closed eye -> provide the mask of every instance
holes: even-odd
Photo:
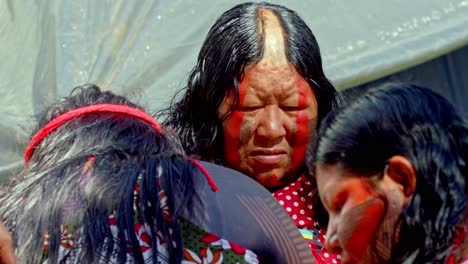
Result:
[[[281,110],[282,109],[285,111],[292,112],[299,111],[305,109],[304,107],[296,106],[281,106]]]
[[[258,110],[262,108],[262,106],[239,106],[235,109],[238,111],[246,112],[250,112]]]

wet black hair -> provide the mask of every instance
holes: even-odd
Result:
[[[66,262],[87,263],[107,263],[111,259],[124,264],[128,257],[127,250],[131,249],[131,257],[138,263],[143,263],[143,255],[133,227],[137,222],[147,224],[151,237],[162,236],[165,241],[175,241],[167,244],[171,263],[180,263],[182,258],[182,242],[180,225],[178,220],[183,211],[194,207],[197,201],[192,176],[195,165],[186,159],[183,149],[174,136],[164,129],[160,132],[144,120],[116,113],[93,113],[78,117],[64,124],[51,133],[38,145],[29,161],[21,172],[9,182],[5,190],[0,196],[0,220],[7,224],[16,241],[17,255],[20,263],[37,263],[46,260],[50,263]],[[54,118],[66,112],[83,106],[102,103],[118,104],[143,109],[125,98],[108,91],[101,91],[96,85],[85,85],[75,88],[71,95],[50,106],[39,118],[39,123],[33,134]],[[64,227],[72,236],[75,249],[64,253],[60,247]],[[166,195],[170,219],[165,216],[160,196],[162,189]],[[155,264],[158,252],[157,239],[152,239],[151,246]],[[110,214],[115,217],[117,232],[112,231],[109,222]],[[42,248],[46,243],[48,250]]]
[[[158,115],[166,117],[164,124],[180,135],[184,148],[188,154],[205,160],[224,164],[222,122],[227,116],[229,112],[224,116],[219,116],[218,110],[223,101],[230,91],[234,91],[235,97],[233,107],[237,105],[239,83],[247,66],[253,65],[261,60],[264,48],[263,23],[264,17],[261,10],[270,10],[279,20],[284,32],[286,49],[286,56],[299,73],[311,86],[318,102],[318,121],[335,107],[335,88],[324,75],[319,46],[311,30],[297,13],[283,6],[262,2],[247,2],[235,6],[222,14],[217,20],[208,33],[198,56],[198,60],[189,77],[187,86],[177,93],[169,107],[160,111]]]

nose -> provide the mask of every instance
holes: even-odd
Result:
[[[282,137],[286,135],[286,130],[284,125],[284,119],[282,115],[281,110],[277,105],[270,105],[265,107],[261,116],[259,122],[256,133],[258,136],[269,140],[273,140]]]
[[[329,223],[327,230],[325,244],[326,250],[331,253],[336,254],[341,254],[342,250],[339,241],[337,233],[337,225],[333,223],[331,217]]]

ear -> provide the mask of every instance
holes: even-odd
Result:
[[[417,179],[416,173],[412,164],[406,157],[397,155],[390,158],[387,165],[386,169],[385,174],[402,187],[403,195],[404,193],[405,198],[409,198],[415,191],[416,187]]]

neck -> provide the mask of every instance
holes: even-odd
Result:
[[[287,177],[286,183],[280,185],[280,186],[272,188],[269,188],[269,191],[272,193],[279,191],[289,186],[293,183],[296,183],[299,179],[301,177],[305,174],[301,173],[298,175],[296,175]]]

